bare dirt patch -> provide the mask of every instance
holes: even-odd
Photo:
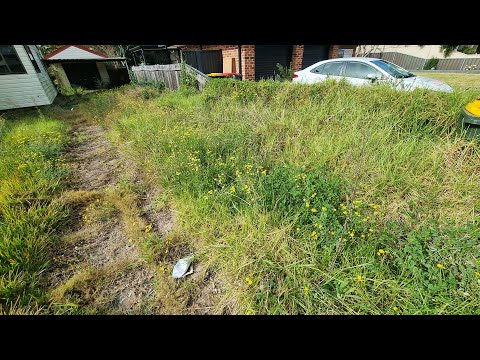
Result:
[[[55,249],[53,268],[46,279],[52,289],[66,287],[62,294],[74,294],[79,304],[92,306],[108,313],[138,313],[148,308],[150,313],[155,311],[152,301],[155,297],[154,277],[156,273],[143,259],[139,250],[129,238],[125,225],[116,212],[105,219],[88,219],[86,213],[101,201],[106,188],[113,186],[117,183],[119,170],[125,161],[119,152],[109,143],[104,129],[86,121],[75,111],[62,111],[63,118],[72,123],[74,142],[70,148],[67,157],[72,169],[71,188],[67,198],[74,199],[71,207],[74,211],[70,228],[64,235],[62,243]],[[96,275],[86,281],[79,281],[77,287],[73,283],[76,275],[87,270]],[[98,196],[91,196],[92,190]],[[95,293],[95,297],[89,296]]]
[[[184,279],[174,280],[170,273],[177,260],[194,253],[189,240],[174,234],[175,214],[166,200],[166,194],[138,169],[135,162],[109,141],[105,129],[84,119],[79,111],[60,110],[60,116],[72,124],[72,136],[75,140],[70,146],[67,158],[71,166],[70,189],[64,193],[60,199],[70,210],[70,225],[53,254],[53,264],[46,277],[47,286],[51,289],[53,304],[77,304],[82,313],[125,314],[207,314],[230,313],[225,307],[219,309],[218,304],[221,297],[220,282],[212,271],[196,261],[194,273]],[[150,235],[154,235],[152,244],[143,243]],[[123,189],[126,181],[128,190]]]

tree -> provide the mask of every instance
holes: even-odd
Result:
[[[64,45],[38,45],[39,48],[43,56],[44,56],[56,50],[62,46]]]
[[[449,57],[457,48],[460,45],[441,45],[440,47],[443,53],[445,58]]]

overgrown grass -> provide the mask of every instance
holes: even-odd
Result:
[[[426,72],[418,72],[417,75],[431,78],[439,80],[447,83],[453,87],[457,89],[480,89],[480,74],[476,73],[448,73]]]
[[[224,281],[225,296],[233,312],[278,314],[315,313],[386,314],[479,313],[480,254],[478,220],[480,168],[478,143],[460,138],[454,130],[461,107],[479,95],[478,91],[456,91],[450,94],[421,90],[401,92],[380,86],[354,88],[345,83],[327,82],[310,86],[267,81],[256,83],[224,80],[209,82],[203,94],[166,92],[158,98],[144,99],[136,89],[125,88],[96,95],[84,107],[84,111],[114,131],[120,143],[134,155],[150,177],[168,190],[178,214],[185,242],[193,245],[202,261],[215,269]]]
[[[0,121],[0,313],[37,313],[45,301],[45,291],[39,284],[39,276],[47,267],[49,260],[49,248],[56,240],[56,231],[65,218],[66,211],[60,204],[51,201],[62,188],[66,170],[62,155],[67,139],[67,126],[58,120],[41,115],[31,114]]]

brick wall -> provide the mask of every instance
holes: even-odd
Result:
[[[243,80],[255,80],[255,45],[242,45],[242,70]]]
[[[329,59],[333,59],[338,57],[338,50],[341,49],[353,49],[353,55],[351,56],[355,56],[356,46],[357,45],[331,45],[329,53]]]
[[[223,72],[232,72],[232,59],[235,59],[235,72],[240,72],[239,66],[238,49],[238,45],[202,45],[201,50],[222,50],[223,64]],[[254,80],[255,74],[254,55],[254,45],[242,45],[242,74],[244,80]],[[201,45],[186,45],[182,46],[182,50],[187,51],[191,50],[192,51],[200,50],[200,46]]]
[[[334,59],[338,57],[338,50],[340,49],[340,45],[331,45],[330,48],[328,56],[329,59]]]
[[[235,59],[235,69],[237,73],[240,72],[239,66],[238,49],[238,45],[206,45],[201,47],[204,50],[222,50],[223,60],[223,72],[232,72],[232,58]],[[241,45],[242,67],[242,76],[243,80],[254,80],[255,76],[255,66],[254,61],[255,57],[254,50],[254,45]]]
[[[228,73],[232,72],[236,72],[236,73],[240,72],[239,66],[238,51],[238,45],[204,45],[201,50],[222,50],[223,66],[223,72]],[[232,66],[233,61],[235,64],[234,69]]]
[[[293,45],[292,54],[292,67],[294,71],[296,71],[301,70],[303,61],[304,45]]]

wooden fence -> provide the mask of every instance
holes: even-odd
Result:
[[[152,82],[157,83],[164,82],[169,89],[176,90],[180,87],[180,80],[181,64],[171,64],[167,65],[147,65],[133,66],[131,69],[131,74],[138,83]],[[207,76],[201,72],[187,64],[185,64],[186,70],[191,73],[194,74],[197,80],[197,85],[198,89],[203,90],[207,79]]]

